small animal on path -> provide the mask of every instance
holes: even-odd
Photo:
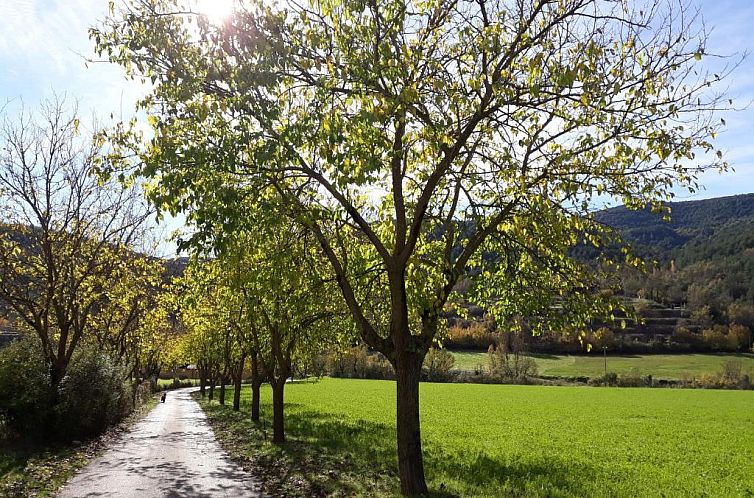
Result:
[[[164,403],[166,399],[166,393],[163,393],[161,397],[161,402]]]

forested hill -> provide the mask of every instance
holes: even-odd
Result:
[[[633,247],[635,253],[658,263],[654,270],[644,275],[623,275],[623,291],[630,296],[648,297],[668,304],[687,304],[693,310],[707,305],[714,317],[723,318],[731,314],[733,308],[744,306],[752,310],[751,326],[754,327],[754,193],[696,201],[671,203],[671,222],[663,221],[661,216],[645,211],[631,211],[621,207],[606,210],[595,214],[598,220],[615,228]]]
[[[671,222],[664,221],[661,215],[652,213],[648,210],[632,211],[622,206],[605,210],[595,214],[598,220],[618,230],[627,240],[633,244],[638,252],[662,260],[680,258],[687,261],[707,258],[720,254],[731,255],[754,246],[754,194],[740,195],[693,201],[667,203],[671,210]]]

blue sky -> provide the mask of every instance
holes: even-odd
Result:
[[[121,68],[105,63],[94,63],[85,68],[84,57],[93,57],[93,47],[86,30],[106,15],[108,2],[104,0],[0,0],[0,106],[9,101],[11,110],[22,99],[30,106],[55,92],[64,93],[78,100],[81,113],[85,118],[93,113],[107,121],[110,114],[127,117],[132,113],[133,103],[140,93],[139,84],[125,79]],[[728,127],[716,141],[735,171],[724,175],[706,174],[701,178],[705,190],[693,196],[681,195],[678,199],[695,199],[754,192],[754,104],[750,104],[754,99],[754,57],[749,56],[729,80],[729,93],[737,107],[748,106],[745,110],[724,114]],[[697,0],[706,23],[713,30],[707,51],[728,54],[749,52],[754,48],[754,0]]]

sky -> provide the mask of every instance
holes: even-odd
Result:
[[[85,65],[85,58],[94,59],[93,44],[88,37],[88,28],[98,23],[107,13],[108,0],[0,0],[0,105],[10,111],[22,101],[31,108],[42,99],[57,93],[78,101],[80,114],[85,118],[94,114],[107,122],[111,113],[117,118],[131,116],[134,103],[143,90],[138,83],[126,79],[120,67],[104,62]],[[675,200],[690,200],[754,192],[754,108],[754,53],[745,59],[728,81],[728,96],[734,99],[734,106],[744,109],[722,114],[728,126],[715,143],[735,170],[721,176],[712,172],[702,175],[701,182],[705,189],[693,196],[683,192]],[[694,0],[701,10],[706,26],[712,30],[707,52],[742,55],[754,50],[754,0]],[[180,226],[179,220],[169,220],[170,229]],[[214,5],[227,0],[199,0]]]

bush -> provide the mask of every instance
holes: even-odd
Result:
[[[674,329],[672,337],[672,341],[679,344],[698,345],[700,342],[701,336],[694,333],[685,326],[678,326]]]
[[[335,377],[362,377],[367,368],[368,354],[366,346],[362,345],[353,347],[335,350],[329,353],[325,362],[328,373]]]
[[[163,391],[183,388],[192,387],[194,386],[193,380],[189,379],[182,380],[174,378],[170,384],[165,384],[157,388],[158,391]]]
[[[47,426],[49,410],[52,402],[51,392],[49,386],[49,370],[45,363],[40,346],[36,339],[29,337],[12,343],[0,350],[0,415],[5,420],[5,424],[10,431],[20,434],[39,434],[39,428]]]
[[[615,372],[608,372],[601,376],[590,379],[589,384],[591,385],[614,386],[618,386],[618,374]]]
[[[55,393],[50,386],[49,367],[45,362],[39,342],[34,338],[29,337],[12,343],[0,350],[0,413],[8,429],[18,436],[51,438],[63,440],[96,435],[128,414],[133,406],[134,394],[128,381],[128,371],[107,354],[90,347],[81,348],[75,355]],[[134,395],[140,399],[146,396],[143,386]]]
[[[393,368],[389,361],[380,353],[373,353],[368,355],[367,359],[366,368],[363,375],[363,378],[372,379],[394,379],[395,377]]]
[[[632,367],[628,373],[621,375],[617,378],[617,385],[621,387],[649,387],[653,386],[653,380],[651,375],[642,376],[638,368]]]
[[[59,402],[55,408],[57,423],[57,435],[64,439],[91,436],[101,433],[109,426],[121,420],[132,408],[131,385],[125,380],[128,376],[126,369],[107,354],[90,348],[85,348],[76,354],[59,386],[58,392]]]
[[[715,325],[713,328],[704,330],[702,333],[703,342],[706,347],[713,351],[727,351],[736,350],[738,347],[738,341],[736,337],[730,336],[727,333],[727,327],[720,325]]]
[[[523,379],[536,376],[538,372],[537,366],[534,359],[521,353],[520,351],[516,351],[509,353],[503,345],[497,347],[491,346],[488,349],[490,376],[506,380],[510,380]]]
[[[370,353],[364,345],[332,351],[328,353],[325,362],[326,371],[330,376],[335,377],[377,379],[390,379],[394,378],[394,372],[392,366],[382,354],[378,353]]]
[[[686,379],[684,384],[689,387],[716,389],[751,389],[752,387],[750,375],[743,372],[743,363],[738,359],[734,358],[726,361],[717,373],[710,373],[704,374],[697,379]]]
[[[472,349],[485,349],[497,341],[498,335],[495,331],[495,325],[493,321],[488,319],[488,320],[470,322],[466,327],[456,325],[449,328],[446,340],[444,341],[444,345],[449,348]]]
[[[448,378],[455,361],[454,356],[448,351],[444,349],[430,348],[425,357],[423,365],[423,369],[427,379],[430,380],[444,380]]]
[[[740,382],[742,375],[743,365],[741,361],[737,359],[728,359],[722,364],[719,375],[725,384],[734,384]]]
[[[750,330],[747,326],[736,324],[732,324],[729,328],[728,335],[730,344],[735,346],[735,350],[748,350],[751,343],[751,334]]]

